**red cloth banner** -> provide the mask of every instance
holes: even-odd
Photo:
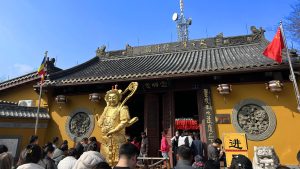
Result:
[[[189,119],[175,119],[175,128],[178,130],[199,130],[199,126],[197,120]]]

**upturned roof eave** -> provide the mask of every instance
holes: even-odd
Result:
[[[76,86],[94,84],[103,84],[119,82],[138,81],[150,80],[167,79],[178,79],[183,78],[202,77],[206,76],[225,75],[242,74],[246,73],[259,72],[267,72],[279,70],[288,70],[289,68],[290,67],[286,64],[280,64],[282,65],[268,66],[264,66],[258,67],[254,69],[252,67],[243,69],[238,69],[220,70],[214,71],[200,72],[186,73],[170,74],[151,76],[132,77],[126,78],[121,78],[102,80],[89,81],[85,82],[83,81],[79,82],[61,83],[46,84],[44,87],[49,88],[55,87],[72,86]],[[295,69],[296,68],[300,68],[300,63],[294,64]],[[39,86],[34,86],[37,87]]]

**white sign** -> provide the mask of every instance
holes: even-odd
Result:
[[[14,158],[15,157],[16,157],[17,150],[18,146],[19,140],[18,138],[0,138],[0,145],[2,144],[6,146],[7,146],[8,150],[8,152],[10,152]]]

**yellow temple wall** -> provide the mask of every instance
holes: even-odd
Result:
[[[33,128],[0,128],[0,137],[3,138],[17,137],[20,138],[20,142],[19,144],[20,146],[18,151],[20,152],[23,149],[29,144],[29,140],[32,135],[34,135],[35,129]],[[24,118],[24,119],[11,118],[7,119],[5,118],[1,118],[0,121],[1,122],[21,123],[30,123],[34,125],[35,123],[35,119],[28,119]],[[39,145],[44,145],[45,143],[45,136],[47,133],[47,128],[38,128],[37,133],[37,134],[39,138]],[[47,120],[39,120],[40,125],[42,123],[44,124],[48,122]]]
[[[89,98],[88,94],[84,95],[80,95],[68,96],[67,97],[68,100],[66,104],[60,104],[56,103],[54,99],[56,97],[52,97],[52,99],[49,104],[49,111],[51,118],[47,132],[46,140],[51,140],[54,136],[58,136],[59,137],[63,140],[68,140],[69,144],[69,148],[75,146],[75,142],[69,137],[66,131],[65,126],[67,122],[67,119],[70,114],[76,110],[81,108],[86,109],[95,116],[97,114],[101,114],[103,111],[106,104],[102,97],[100,101],[101,102],[95,102],[95,103],[90,101]],[[95,122],[94,128],[91,135],[89,136],[95,136],[99,141],[99,137],[100,129],[97,127],[96,123],[96,119]]]
[[[37,83],[35,82],[31,82],[29,83],[23,84],[18,86],[6,89],[7,90],[0,91],[0,100],[10,101],[13,102],[17,102],[20,100],[32,100],[37,101],[39,96],[37,92],[34,91],[33,85]]]
[[[38,104],[38,93],[35,92],[33,86],[37,82],[30,82],[25,84],[24,84],[1,91],[0,92],[0,100],[8,101],[13,102],[17,102],[20,100],[33,100],[36,107]],[[34,128],[0,128],[0,137],[17,137],[21,138],[20,149],[22,149],[27,146],[29,142],[29,138],[33,135],[34,135]],[[28,123],[35,124],[35,119],[31,119],[21,118],[23,119],[15,118],[2,118],[1,117],[0,122],[22,123]],[[37,134],[39,138],[39,144],[42,145],[45,143],[45,135],[47,132],[47,128],[39,128]],[[42,107],[46,105],[46,103],[43,98],[42,101],[41,107],[42,105]],[[39,120],[39,123],[47,123],[48,121],[43,120]]]
[[[224,101],[224,97],[219,94],[216,89],[216,85],[211,87],[212,93],[212,103],[215,110],[216,114],[232,114],[234,106],[242,100],[252,98],[263,102],[267,105],[271,107],[276,116],[277,124],[275,131],[270,137],[262,141],[254,141],[248,140],[249,158],[253,159],[253,146],[274,146],[275,150],[279,157],[282,164],[297,164],[296,155],[300,148],[300,137],[299,133],[300,127],[300,113],[297,112],[296,107],[296,102],[292,83],[286,82],[284,84],[284,89],[280,94],[278,100],[274,94],[265,89],[265,84],[259,83],[232,84],[233,92],[228,96],[226,96],[226,104]],[[63,140],[68,140],[70,148],[74,146],[75,142],[70,138],[66,132],[65,126],[69,115],[76,110],[82,108],[86,109],[94,115],[98,113],[101,114],[106,104],[102,97],[99,103],[94,103],[89,100],[88,94],[80,95],[67,96],[68,100],[66,104],[61,105],[55,102],[55,97],[50,95],[47,97],[51,99],[48,101],[49,109],[49,113],[51,117],[48,124],[48,129],[39,129],[38,132],[40,143],[41,145],[50,140],[55,136],[59,137]],[[33,89],[34,82],[32,82],[18,86],[18,87],[8,89],[4,91],[0,91],[0,100],[4,100],[16,102],[20,100],[38,100],[38,95]],[[21,135],[22,138],[21,147],[25,147],[28,142],[29,137],[34,133],[34,129],[20,129],[0,128],[0,136],[7,135]],[[232,124],[217,124],[216,128],[218,137],[222,138],[223,133],[228,133],[237,132]],[[94,124],[94,129],[90,136],[94,136],[99,140],[100,129]],[[6,119],[1,119],[2,121]]]
[[[274,148],[279,157],[282,164],[290,164],[294,165],[298,164],[296,157],[297,152],[300,150],[300,137],[299,133],[300,127],[300,113],[296,109],[296,100],[292,83],[285,82],[283,91],[279,94],[279,99],[277,99],[275,95],[265,89],[265,84],[262,83],[258,84],[251,83],[245,84],[232,84],[232,91],[230,95],[226,96],[226,104],[224,101],[224,97],[219,94],[215,86],[211,86],[212,94],[212,99],[214,110],[217,114],[230,114],[232,119],[232,114],[234,106],[244,99],[250,99],[250,98],[259,100],[263,102],[267,105],[271,107],[276,116],[277,124],[276,128],[274,132],[270,137],[265,140],[261,141],[254,141],[248,140],[249,159],[253,160],[254,146],[274,146]],[[223,133],[228,133],[237,132],[235,129],[233,124],[216,124],[217,137],[222,138]]]

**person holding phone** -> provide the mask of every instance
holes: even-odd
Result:
[[[222,157],[224,153],[224,152],[221,148],[222,143],[221,139],[217,138],[212,142],[214,143],[209,144],[207,150],[208,160],[213,160],[218,167],[220,167],[220,160]]]

